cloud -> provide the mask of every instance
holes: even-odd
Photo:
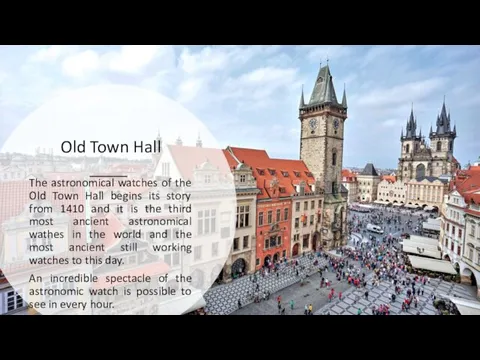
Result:
[[[33,53],[29,56],[28,61],[32,62],[47,63],[51,63],[56,61],[63,57],[78,51],[78,46],[72,45],[54,45],[42,47]]]
[[[391,127],[398,127],[400,125],[398,120],[396,119],[389,119],[384,121],[380,124],[384,127],[390,128]]]
[[[90,73],[99,69],[100,65],[100,56],[95,51],[91,50],[87,50],[70,56],[63,60],[62,66],[62,70],[64,75],[76,78],[80,78]]]
[[[60,93],[83,86],[106,83],[136,85],[162,93],[182,103],[204,121],[221,143],[264,148],[273,156],[298,157],[299,135],[298,107],[301,85],[305,85],[305,99],[309,100],[321,61],[324,65],[328,58],[339,100],[346,82],[349,118],[346,124],[344,162],[345,166],[364,165],[367,159],[379,167],[395,167],[398,160],[400,129],[405,126],[412,104],[420,127],[427,129],[434,122],[445,95],[459,134],[455,148],[455,156],[462,162],[474,157],[470,152],[480,153],[480,146],[476,137],[480,130],[480,123],[476,121],[480,97],[480,83],[476,75],[480,70],[480,46],[342,46],[322,45],[292,46],[267,45],[259,46],[182,46],[137,45],[115,46],[53,46],[3,47],[0,59],[0,79],[3,106],[8,106],[8,122],[15,122],[25,111]],[[11,123],[0,131],[11,131]]]
[[[307,56],[309,60],[317,63],[322,62],[326,63],[327,59],[332,61],[337,60],[343,57],[346,57],[354,53],[354,48],[349,46],[340,45],[332,46],[327,46],[311,45],[306,47],[302,46],[301,49],[308,49]]]
[[[155,60],[160,59],[164,66],[174,67],[174,55],[172,46],[142,45],[126,45],[114,50],[100,51],[97,49],[90,49],[72,54],[67,57],[63,60],[62,67],[64,75],[76,78],[81,78],[98,71],[108,71],[122,73],[130,75],[136,75],[140,73]]]
[[[365,94],[355,98],[358,105],[362,106],[385,107],[411,103],[414,101],[422,101],[434,92],[445,85],[447,79],[441,78],[434,78],[393,86],[390,88],[375,89]]]

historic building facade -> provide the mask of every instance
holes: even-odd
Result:
[[[440,209],[445,196],[448,192],[448,180],[443,178],[429,177],[424,177],[417,179],[412,179],[406,183],[406,206],[414,208],[415,207],[431,208]]]
[[[321,231],[322,245],[326,248],[332,248],[347,244],[346,216],[348,191],[342,184],[342,171],[344,136],[344,128],[347,117],[347,102],[345,89],[340,103],[337,98],[330,69],[328,65],[320,68],[310,99],[306,104],[302,90],[299,108],[299,117],[301,125],[300,146],[300,157],[322,186],[325,194],[322,227]]]
[[[455,189],[446,196],[441,215],[441,222],[440,237],[441,241],[440,245],[443,258],[449,260],[454,264],[460,264],[463,252],[465,231],[465,210],[467,206],[462,195]]]
[[[462,282],[477,286],[477,293],[480,298],[480,290],[478,286],[480,279],[480,164],[476,164],[468,169],[458,171],[455,177],[451,182],[450,186],[451,190],[449,194],[445,196],[445,200],[441,215],[441,225],[439,242],[442,252],[443,258],[451,261],[455,269],[459,272]]]
[[[343,169],[342,172],[342,182],[343,186],[347,189],[348,193],[347,201],[350,205],[351,204],[360,200],[358,196],[358,186],[357,173],[353,172],[348,169]]]
[[[259,192],[253,173],[252,168],[244,164],[240,163],[226,150],[223,151],[231,167],[234,178],[237,198],[235,233],[232,248],[224,268],[219,277],[218,281],[229,281],[237,277],[241,274],[250,274],[255,271],[256,249],[256,211],[257,196]]]
[[[405,204],[406,194],[406,186],[401,181],[397,181],[396,176],[384,176],[378,185],[377,192],[377,200],[382,203],[387,204],[391,204],[395,206],[399,206]]]
[[[295,160],[273,159],[263,150],[228,147],[227,150],[239,164],[248,165],[252,170],[259,192],[257,196],[256,233],[256,256],[255,265],[256,269],[266,266],[284,258],[294,257],[304,252],[314,250],[321,246],[319,230],[323,205],[323,190],[303,161]]]
[[[359,186],[359,197],[361,202],[375,202],[377,198],[377,194],[378,186],[381,180],[380,176],[372,163],[368,163],[365,167],[362,172],[357,175],[357,179]]]
[[[430,143],[430,147],[427,143],[420,129],[417,133],[418,127],[417,120],[412,109],[406,127],[406,131],[401,133],[401,155],[399,159],[397,177],[401,180],[405,181],[427,177],[439,177],[444,174],[453,174],[457,168],[457,163],[453,156],[454,146],[454,142],[457,135],[456,130],[456,126],[451,126],[450,112],[447,114],[445,101],[442,106],[441,113],[437,117],[435,132],[431,126],[429,135]]]

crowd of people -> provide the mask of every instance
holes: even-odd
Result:
[[[371,311],[372,315],[390,315],[392,303],[401,302],[401,310],[407,312],[414,311],[419,316],[419,296],[424,296],[425,286],[431,280],[426,276],[420,276],[407,272],[408,257],[400,251],[399,242],[409,233],[419,232],[422,224],[428,216],[423,214],[416,216],[409,210],[393,208],[383,209],[372,207],[369,212],[353,213],[348,222],[350,233],[357,233],[363,240],[339,249],[334,252],[323,251],[307,255],[313,262],[313,268],[304,269],[295,258],[291,260],[283,259],[268,264],[250,278],[255,290],[251,294],[255,302],[270,299],[270,292],[266,289],[262,289],[258,281],[259,277],[275,276],[279,277],[286,273],[294,272],[296,276],[301,278],[301,282],[315,271],[318,275],[320,289],[325,288],[329,289],[327,293],[329,303],[335,300],[343,301],[344,293],[336,290],[331,281],[326,277],[326,273],[333,273],[337,282],[345,283],[354,288],[355,296],[354,306],[360,301],[362,297],[368,300],[369,292],[377,287],[383,282],[387,281],[394,285],[392,293],[387,295],[389,302],[372,306]],[[286,315],[286,305],[293,311],[296,305],[293,299],[283,303],[282,296],[277,296],[278,315]],[[383,228],[385,233],[380,235],[368,232],[367,224],[374,224]],[[305,303],[304,308],[304,315],[313,315],[313,307],[312,303]],[[436,298],[434,293],[430,293],[428,298],[433,302]],[[358,306],[357,314],[361,316],[363,307]],[[240,298],[237,307],[243,307]]]

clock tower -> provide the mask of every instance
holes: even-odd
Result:
[[[344,127],[347,116],[347,106],[346,93],[344,89],[342,101],[338,102],[334,87],[333,80],[328,64],[320,69],[309,101],[305,104],[303,89],[301,96],[299,110],[299,117],[301,125],[300,156],[314,176],[323,186],[325,194],[325,199],[321,232],[324,247],[331,248],[346,244],[347,240],[346,232],[347,190],[342,186],[341,177],[343,154]]]

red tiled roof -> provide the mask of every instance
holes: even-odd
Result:
[[[309,185],[314,184],[315,180],[313,176],[305,164],[302,160],[276,159],[270,158],[265,150],[232,147],[227,148],[232,152],[236,159],[251,167],[257,182],[257,187],[263,190],[258,196],[260,199],[271,198],[277,195],[280,197],[288,197],[296,193],[295,185],[303,181],[307,184],[305,191],[310,192],[312,191]],[[270,184],[274,179],[278,180],[279,192],[274,194]]]
[[[389,182],[389,183],[393,183],[397,181],[396,176],[390,175],[384,175],[380,178],[383,180],[385,180]]]
[[[99,277],[97,283],[96,281],[93,288],[100,289],[106,289],[115,286],[121,286],[122,283],[117,283],[113,284],[107,281],[106,277],[119,276],[124,276],[139,277],[143,275],[148,276],[152,276],[164,274],[168,272],[170,268],[166,263],[162,262],[154,262],[130,269],[126,269],[118,272],[119,273],[108,273],[107,275]],[[123,283],[123,285],[127,285],[135,283],[135,282],[130,281]]]
[[[348,183],[352,183],[357,181],[357,173],[354,172],[348,169],[342,169],[342,181]]]
[[[453,187],[462,195],[466,192],[478,189],[480,189],[480,171],[475,168],[480,168],[480,167],[471,167],[470,169],[464,170],[459,171],[451,183],[452,189]]]

